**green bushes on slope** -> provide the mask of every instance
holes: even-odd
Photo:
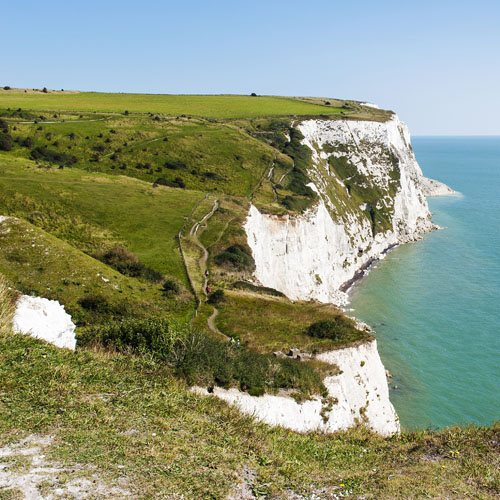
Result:
[[[230,246],[222,253],[216,256],[214,260],[216,264],[221,266],[228,265],[237,270],[245,270],[252,271],[255,267],[255,263],[251,253],[251,250],[247,245],[235,244]]]
[[[275,358],[273,355],[257,353],[236,342],[222,342],[192,328],[166,319],[157,319],[152,318],[144,320],[126,320],[104,324],[87,329],[78,340],[80,346],[99,344],[121,351],[150,356],[165,363],[190,384],[217,385],[225,387],[236,386],[255,395],[263,394],[267,390],[276,390],[282,388],[296,389],[306,394],[323,392],[324,388],[320,378],[309,365],[296,360]]]
[[[313,323],[306,329],[305,333],[310,336],[317,338],[326,338],[334,340],[339,340],[343,338],[347,338],[352,332],[354,324],[353,320],[343,316],[339,316],[333,319],[321,320]]]

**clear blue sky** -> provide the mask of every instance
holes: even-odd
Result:
[[[0,67],[0,84],[16,87],[40,87],[104,91],[165,93],[251,93],[282,95],[311,95],[367,100],[396,111],[414,134],[500,134],[500,0],[494,0],[397,0],[314,0],[304,1],[286,0],[214,0],[154,1],[146,0],[28,1],[2,0],[0,11],[2,19],[2,61]]]

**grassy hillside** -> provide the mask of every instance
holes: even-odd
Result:
[[[125,495],[112,493],[111,486],[119,486],[133,498],[224,499],[229,492],[245,491],[256,498],[300,498],[293,494],[326,498],[390,499],[453,498],[494,499],[500,494],[500,428],[455,428],[436,433],[406,433],[390,439],[383,439],[359,429],[332,435],[298,434],[256,423],[220,401],[194,395],[165,368],[151,359],[87,351],[72,352],[61,350],[25,336],[13,336],[3,333],[0,337],[0,446],[13,445],[34,434],[47,440],[38,466],[52,467],[58,478],[39,484],[46,495],[59,487],[64,492],[79,479],[92,478],[86,492],[101,491],[92,498],[119,499]],[[17,477],[25,477],[32,468],[30,454],[21,455],[21,450],[0,460],[15,462],[8,470]],[[1,499],[17,499],[19,491],[0,489]]]

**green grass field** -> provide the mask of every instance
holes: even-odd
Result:
[[[267,96],[257,97],[234,95],[172,95],[95,93],[91,92],[46,94],[42,93],[28,93],[0,90],[0,107],[23,108],[34,110],[49,110],[60,111],[69,110],[84,111],[146,113],[160,113],[173,116],[186,115],[216,118],[245,118],[263,116],[320,115],[320,114],[335,115],[340,114],[341,109],[337,107],[306,103],[292,98]]]
[[[122,113],[126,111],[130,113],[158,113],[173,116],[183,115],[224,119],[247,118],[279,116],[313,116],[326,115],[334,117],[356,117],[360,119],[368,119],[383,120],[391,114],[385,111],[364,107],[353,101],[344,101],[327,98],[307,98],[272,96],[218,95],[190,95],[103,93],[93,92],[51,92],[46,94],[40,91],[13,89],[7,91],[0,88],[0,107],[36,110]]]

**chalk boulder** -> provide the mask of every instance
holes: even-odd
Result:
[[[17,302],[16,309],[13,320],[13,330],[17,333],[27,334],[51,343],[60,348],[66,348],[74,350],[76,345],[75,330],[75,326],[71,319],[71,317],[65,310],[63,305],[56,301],[38,297],[34,297],[23,295]]]

